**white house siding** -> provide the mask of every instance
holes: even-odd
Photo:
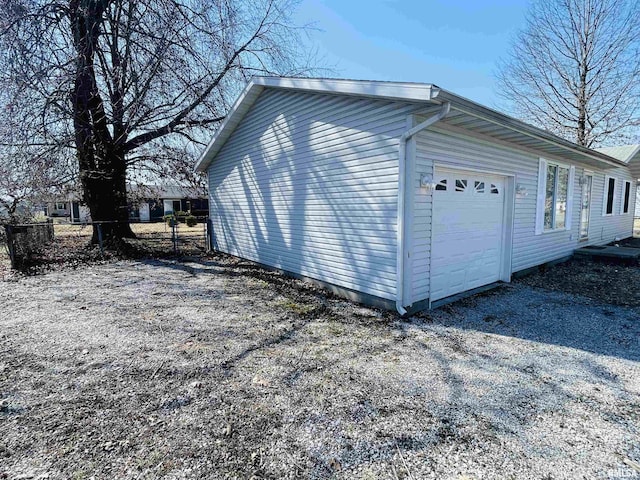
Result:
[[[216,249],[271,266],[343,287],[391,300],[395,299],[396,283],[396,232],[398,165],[398,139],[404,129],[408,107],[400,103],[342,96],[303,93],[267,89],[260,96],[209,167],[210,207]]]
[[[432,194],[420,186],[420,174],[433,175],[434,171],[433,164],[433,158],[428,155],[428,142],[425,142],[425,136],[421,134],[415,137],[415,174],[412,179],[414,195],[414,202],[413,219],[411,231],[410,253],[412,260],[411,264],[412,292],[413,301],[426,299],[429,295],[431,234]]]
[[[419,133],[417,137],[416,168],[415,176],[417,183],[421,173],[433,174],[433,164],[449,165],[460,168],[515,175],[515,183],[526,188],[527,195],[515,198],[513,229],[512,273],[570,255],[575,249],[586,245],[607,243],[618,237],[629,237],[632,231],[632,214],[620,215],[620,197],[622,190],[622,181],[618,182],[617,200],[615,204],[615,215],[602,217],[604,177],[610,175],[620,179],[632,179],[626,168],[606,170],[590,169],[594,174],[593,183],[590,235],[587,242],[578,241],[581,188],[577,180],[583,173],[582,165],[519,148],[484,137],[470,136],[457,129],[432,127]],[[537,184],[540,157],[553,161],[576,166],[571,230],[546,233],[535,236]],[[430,242],[425,240],[430,236],[430,221],[431,193],[426,192],[416,183],[415,203],[421,206],[415,210],[413,221],[413,247],[411,254],[414,259],[412,278],[414,303],[427,298],[429,294],[429,266]]]

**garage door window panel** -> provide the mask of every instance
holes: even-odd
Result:
[[[456,179],[455,184],[455,191],[458,192],[463,192],[466,190],[468,183],[469,182],[465,179]]]
[[[436,190],[439,191],[446,191],[447,189],[447,179],[441,179],[436,185]]]

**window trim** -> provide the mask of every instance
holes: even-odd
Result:
[[[602,217],[603,216],[607,217],[615,215],[615,206],[618,200],[617,193],[619,183],[617,178],[609,175],[605,175],[603,190]],[[608,191],[610,180],[614,180],[613,189],[612,209],[611,213],[607,213]]]
[[[549,161],[541,157],[539,159],[537,201],[536,214],[535,235],[568,231],[572,229],[573,206],[574,198],[575,166],[553,160]],[[564,227],[558,228],[546,229],[544,225],[545,207],[546,196],[547,170],[549,165],[567,169],[568,170],[567,189],[567,198],[565,214],[565,223]]]
[[[580,185],[580,211],[578,233],[578,237],[579,241],[586,241],[589,239],[589,235],[591,227],[591,218],[593,202],[594,171],[583,169],[583,178],[590,178],[589,193],[589,214],[587,220],[587,230],[584,236],[582,234],[582,212],[583,198],[584,190],[586,186],[586,182]]]
[[[631,210],[632,192],[632,188],[631,181],[622,179],[622,183],[621,196],[620,211],[620,215],[629,215]],[[627,204],[625,205],[626,186],[629,185],[629,195]],[[626,211],[624,210],[626,205]]]

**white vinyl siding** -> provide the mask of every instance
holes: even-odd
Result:
[[[414,206],[412,228],[411,227],[412,243],[411,255],[412,261],[412,293],[413,301],[427,298],[429,294],[431,237],[432,227],[431,217],[432,211],[432,194],[430,190],[420,185],[420,176],[424,174],[436,181],[433,177],[434,171],[432,159],[427,155],[425,146],[422,142],[423,136],[415,136],[416,146],[416,173],[413,184],[414,196]]]
[[[568,223],[569,229],[556,230],[542,235],[536,235],[536,225],[538,197],[539,153],[495,141],[488,137],[467,135],[463,130],[447,127],[435,126],[419,133],[417,137],[418,178],[420,173],[428,173],[434,164],[490,173],[513,175],[517,186],[524,192],[516,196],[514,208],[512,247],[512,273],[570,255],[577,248],[588,245],[608,243],[618,237],[627,237],[632,235],[632,222],[629,215],[604,217],[601,213],[605,175],[631,180],[628,169],[622,167],[599,171],[589,167],[593,176],[592,202],[590,216],[589,237],[587,241],[579,242],[580,208],[573,208]],[[413,252],[414,258],[420,258],[420,272],[414,267],[412,283],[425,285],[424,271],[428,270],[429,256],[428,242],[419,249],[417,238]],[[426,288],[414,289],[413,303],[429,297],[428,279]],[[568,199],[575,205],[580,205],[581,189],[573,187]],[[413,222],[421,224],[423,229],[427,228],[424,224],[430,220],[427,215],[419,216],[417,212]],[[576,163],[573,184],[584,172],[584,167]],[[431,194],[422,193],[421,203],[429,206]],[[567,160],[546,157],[549,162],[568,165]]]
[[[216,248],[225,252],[342,287],[393,300],[396,293],[398,140],[404,129],[408,107],[399,103],[343,96],[301,93],[265,89],[209,167],[210,205]]]

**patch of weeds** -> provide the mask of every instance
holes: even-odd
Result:
[[[251,280],[255,287],[266,288],[270,287],[270,283],[260,278],[254,277],[255,278],[251,278]]]
[[[439,307],[441,311],[449,315],[454,315],[456,312],[455,306],[454,308],[452,305],[453,304],[446,304]]]
[[[292,300],[283,300],[285,301],[278,302],[277,306],[284,308],[293,312],[301,316],[306,315],[317,309],[315,305],[299,303]]]
[[[344,332],[344,327],[339,323],[332,322],[327,324],[327,333],[334,336],[338,336],[343,334]]]

